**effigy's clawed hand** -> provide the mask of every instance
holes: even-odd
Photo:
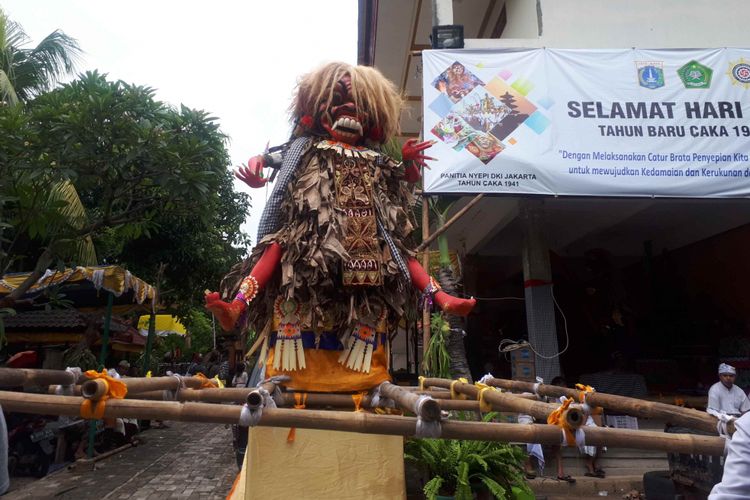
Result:
[[[422,167],[429,168],[426,162],[428,160],[437,160],[434,158],[423,154],[424,151],[434,145],[436,141],[424,141],[420,142],[416,139],[413,138],[406,141],[402,147],[402,161],[411,161]]]
[[[235,176],[252,188],[259,188],[264,186],[268,181],[268,179],[264,177],[262,172],[265,165],[262,156],[256,156],[249,159],[247,166],[240,166],[235,173]]]

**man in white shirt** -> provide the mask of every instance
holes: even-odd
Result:
[[[708,395],[708,399],[707,412],[725,422],[728,417],[738,417],[746,412],[750,410],[750,401],[744,391],[734,384],[736,376],[736,369],[729,364],[721,363],[718,370],[720,381],[714,384],[710,389]]]
[[[722,481],[713,487],[708,500],[744,500],[750,498],[750,414],[746,414],[735,421],[735,432],[729,443],[727,456],[725,461]]]
[[[6,422],[1,407],[0,410],[0,495],[6,493],[9,488],[10,484],[8,469],[8,436]]]

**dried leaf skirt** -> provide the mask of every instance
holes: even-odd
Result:
[[[374,151],[348,148],[328,141],[320,141],[304,156],[295,176],[288,186],[288,196],[279,208],[281,226],[278,231],[265,237],[253,251],[251,262],[256,261],[267,244],[275,242],[282,246],[281,272],[250,305],[249,321],[260,332],[271,322],[267,351],[266,372],[268,376],[286,374],[292,379],[287,386],[296,390],[338,392],[367,390],[389,379],[387,334],[403,313],[405,304],[414,297],[409,280],[401,274],[389,248],[375,224],[377,216],[402,255],[412,255],[405,244],[414,226],[410,216],[411,193],[406,184],[400,180],[400,165]]]

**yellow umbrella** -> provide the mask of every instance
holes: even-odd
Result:
[[[160,336],[165,336],[173,334],[182,335],[186,335],[186,329],[175,316],[162,314],[155,316],[155,333]],[[143,315],[139,317],[138,326],[138,330],[142,335],[147,336],[148,334],[150,315]]]

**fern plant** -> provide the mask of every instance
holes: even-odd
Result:
[[[434,500],[440,495],[454,495],[457,500],[469,500],[473,498],[473,491],[483,486],[497,499],[516,499],[516,492],[530,493],[523,474],[523,465],[526,455],[519,447],[493,441],[449,440],[435,439],[412,439],[407,442],[405,458],[416,463],[432,477],[425,485],[423,490],[427,500]],[[484,416],[484,422],[490,421],[496,414],[490,413]]]

